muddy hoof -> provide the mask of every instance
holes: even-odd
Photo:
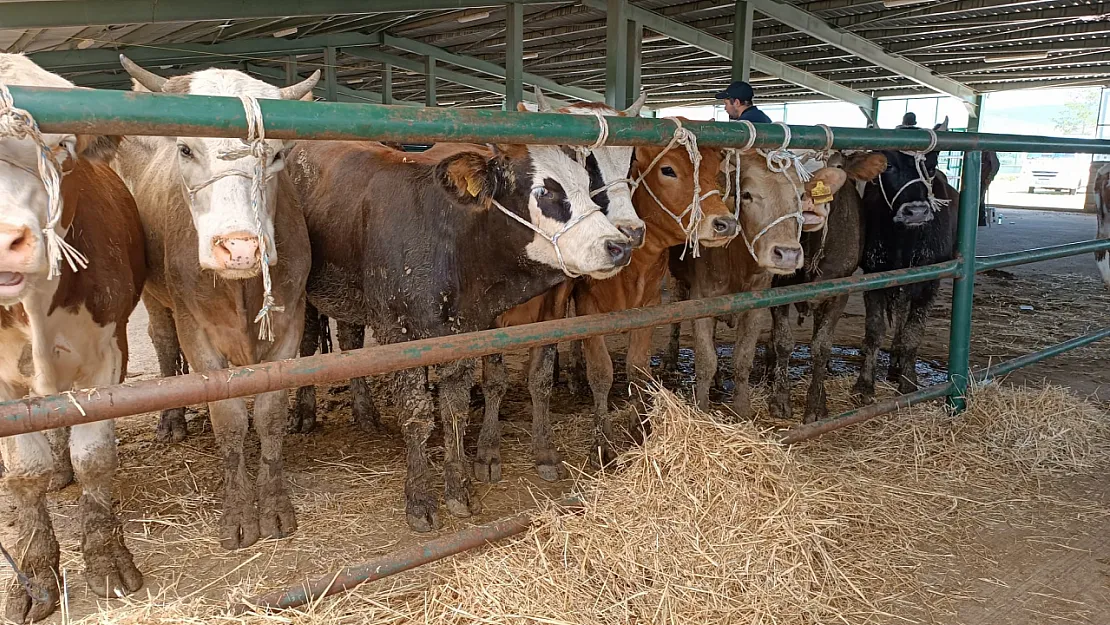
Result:
[[[460,518],[467,518],[479,511],[477,510],[472,510],[472,507],[480,508],[475,500],[468,496],[464,498],[446,497],[446,506],[450,515]]]
[[[4,607],[5,622],[22,623],[40,622],[54,612],[58,605],[59,599],[59,589],[53,575],[48,572],[43,574],[29,576],[31,588],[36,596],[32,598],[18,581],[13,580],[9,586]]]
[[[272,539],[280,539],[290,536],[296,532],[297,528],[296,513],[285,491],[277,494],[260,496],[259,529],[261,537]]]
[[[424,533],[439,529],[442,525],[438,514],[436,502],[429,498],[429,500],[420,502],[409,501],[406,506],[406,518],[410,529],[417,532]]]
[[[557,450],[552,449],[538,450],[534,451],[534,461],[536,470],[538,475],[543,481],[553,482],[558,481],[566,477],[567,472],[563,465],[561,456]]]
[[[162,411],[159,424],[156,430],[156,440],[161,443],[176,443],[184,441],[187,436],[187,424],[185,414],[185,408],[177,408]]]
[[[220,523],[221,546],[228,550],[235,550],[248,547],[256,543],[260,537],[258,512],[253,502],[242,505],[238,510],[226,509]]]
[[[48,486],[49,491],[54,492],[62,490],[74,482],[74,474],[72,466],[69,462],[65,462],[62,467],[59,468],[52,473]]]
[[[473,464],[474,476],[476,480],[485,483],[492,483],[500,481],[502,477],[500,457],[498,455],[485,460],[480,458],[475,460]]]
[[[771,417],[778,420],[788,420],[792,418],[792,406],[788,398],[784,400],[776,397],[773,397],[768,406]]]
[[[920,387],[916,381],[905,378],[900,378],[898,386],[900,394],[906,394],[916,392]]]
[[[115,536],[106,541],[100,549],[92,550],[85,548],[84,553],[86,564],[85,576],[88,586],[93,593],[102,598],[122,598],[140,589],[143,584],[143,576],[134,564],[132,556],[123,543],[121,537]]]
[[[851,397],[853,400],[861,405],[866,405],[874,403],[874,395],[875,391],[873,385],[857,382],[853,387],[851,393]]]
[[[613,451],[608,442],[595,442],[590,454],[590,466],[597,470],[602,470],[612,467],[618,455]]]

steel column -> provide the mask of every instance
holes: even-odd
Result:
[[[425,90],[425,105],[428,107],[437,107],[436,88],[436,61],[434,57],[428,56],[424,58]]]
[[[326,99],[331,102],[338,101],[337,57],[336,48],[327,46],[324,50],[325,76],[325,87]]]
[[[966,132],[978,132],[980,124],[980,116],[982,109],[985,96],[981,94],[975,97],[975,101],[973,106],[969,107],[969,117]]]
[[[732,81],[750,81],[752,51],[751,48],[752,44],[754,16],[753,6],[746,0],[736,0],[732,44]]]
[[[641,91],[643,25],[635,20],[629,20],[627,24],[626,57],[626,67],[625,74],[626,86],[624,92],[625,97],[624,102],[619,108],[624,109],[631,105],[639,96]]]
[[[286,79],[286,85],[292,85],[300,81],[299,77],[297,65],[297,56],[291,56],[286,59],[285,65]]]
[[[627,4],[626,0],[607,0],[606,21],[606,103],[616,108],[623,108],[627,98],[628,76],[627,78],[628,64],[627,58],[628,49]]]
[[[393,88],[392,73],[392,65],[385,63],[382,70],[382,84],[381,99],[383,105],[392,105],[393,101],[392,86]]]
[[[971,327],[974,283],[976,264],[974,256],[978,221],[979,193],[982,155],[980,151],[970,151],[964,153],[963,176],[959,200],[957,251],[959,274],[954,282],[950,332],[948,373],[951,386],[948,402],[955,411],[960,412],[966,408],[966,399],[969,380]]]
[[[505,71],[506,87],[504,109],[508,111],[517,111],[517,105],[523,101],[523,23],[524,5],[512,2],[506,5],[506,22]]]

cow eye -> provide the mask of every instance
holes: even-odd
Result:
[[[745,191],[741,193],[741,199],[744,201],[751,201],[752,197],[750,193],[746,191]]]
[[[545,187],[536,187],[532,189],[533,196],[539,199],[547,198],[551,196],[551,192]]]
[[[184,144],[179,144],[179,152],[182,157],[189,158],[193,157],[193,153],[190,147]]]
[[[677,178],[677,175],[671,166],[665,166],[661,168],[662,175],[669,177]]]

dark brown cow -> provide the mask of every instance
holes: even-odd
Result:
[[[1097,171],[1094,186],[1095,205],[1097,216],[1097,224],[1096,239],[1110,239],[1110,162]],[[1106,251],[1100,251],[1095,254],[1097,266],[1105,286],[1110,290],[1110,254]]]
[[[142,232],[134,201],[124,184],[101,158],[114,148],[114,141],[66,135],[44,135],[44,146],[62,161],[61,218],[54,230],[88,260],[88,267],[76,272],[62,261],[59,277],[48,278],[49,260],[42,232],[47,225],[47,193],[37,170],[38,147],[31,139],[0,138],[0,369],[0,401],[122,383],[127,369],[127,320],[140,299],[145,274]],[[72,427],[66,447],[52,451],[47,434],[39,432],[0,439],[5,474],[3,484],[17,510],[13,520],[19,541],[8,547],[31,584],[32,597],[14,576],[6,594],[5,618],[13,622],[41,621],[56,608],[59,597],[59,549],[46,503],[46,493],[54,472],[66,473],[70,466],[83,488],[77,511],[82,533],[81,547],[88,587],[100,597],[120,597],[138,590],[144,581],[124,543],[122,528],[114,509],[112,480],[118,463],[113,421],[102,421]],[[72,87],[70,82],[43,70],[24,56],[0,54],[0,83],[61,88]],[[66,432],[56,430],[55,443],[66,443]],[[72,400],[79,403],[83,394],[75,393]]]
[[[631,254],[631,241],[608,221],[590,197],[587,172],[556,146],[511,146],[498,148],[492,156],[466,151],[445,159],[404,153],[373,143],[314,142],[300,145],[291,153],[291,166],[305,210],[313,252],[313,267],[308,284],[309,301],[324,315],[355,326],[369,326],[380,344],[488,329],[499,314],[563,282],[568,274],[609,277],[626,265]],[[406,512],[409,525],[419,532],[440,526],[437,497],[430,491],[426,445],[435,406],[424,369],[411,369],[393,375],[394,396],[402,411],[401,425],[407,449]],[[439,366],[438,397],[446,444],[444,467],[446,504],[452,515],[469,516],[479,505],[470,493],[469,474],[463,443],[474,363],[468,360]],[[556,249],[550,238],[562,231]]]

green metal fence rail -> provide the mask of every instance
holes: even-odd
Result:
[[[981,150],[1110,153],[1110,141],[965,133],[939,133],[938,149],[965,151],[959,221],[958,255],[955,260],[923,267],[624,311],[382,346],[217,371],[171,377],[0,403],[0,437],[312,384],[323,383],[577,339],[849,293],[954,277],[948,382],[802,427],[794,435],[821,433],[925,400],[947,397],[954,408],[961,409],[968,385],[975,377],[969,370],[971,309],[975,273],[989,269],[1110,249],[1110,241],[1090,241],[974,259]],[[416,109],[366,104],[315,103],[262,100],[267,137],[291,139],[355,139],[421,142],[450,141],[589,145],[597,139],[599,123],[591,116],[442,109]],[[74,91],[11,87],[16,104],[32,113],[44,132],[63,133],[243,137],[246,133],[246,119],[239,99],[92,90]],[[835,149],[926,149],[930,139],[925,131],[834,128]],[[610,145],[666,145],[674,134],[675,124],[666,119],[608,118]],[[749,138],[744,125],[712,122],[684,122],[702,146],[741,147]],[[980,377],[995,376],[1110,336],[1110,328],[987,369]],[[791,126],[791,148],[826,148],[825,132],[817,127]],[[754,146],[777,147],[784,143],[782,127],[758,124]]]

